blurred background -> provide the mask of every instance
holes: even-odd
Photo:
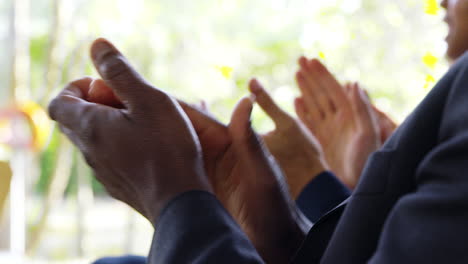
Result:
[[[1,0],[0,6],[0,263],[87,263],[100,256],[126,254],[148,254],[152,232],[150,224],[123,204],[109,198],[83,161],[81,156],[61,134],[45,113],[48,101],[68,82],[86,75],[97,76],[88,57],[89,44],[97,37],[106,37],[115,43],[146,78],[157,86],[190,102],[205,100],[210,110],[222,121],[227,121],[236,101],[247,93],[246,83],[253,75],[263,81],[280,105],[293,114],[293,98],[299,94],[294,79],[298,56],[319,57],[343,81],[358,81],[367,88],[375,104],[398,121],[402,121],[422,98],[426,95],[449,66],[444,58],[446,29],[438,0],[395,0],[389,1],[357,0],[133,0]],[[252,122],[259,131],[267,131],[274,125],[256,108]]]

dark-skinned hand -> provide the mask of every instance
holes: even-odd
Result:
[[[91,47],[91,56],[96,68],[105,82],[122,101],[123,109],[116,108],[90,102],[85,99],[89,96],[91,78],[85,78],[71,83],[49,104],[49,113],[52,119],[58,122],[62,130],[80,150],[88,163],[93,169],[97,179],[102,183],[111,195],[133,207],[154,224],[164,206],[177,195],[190,190],[213,191],[203,168],[203,160],[200,143],[193,127],[180,105],[166,93],[148,84],[137,74],[118,50],[105,40],[97,39]]]

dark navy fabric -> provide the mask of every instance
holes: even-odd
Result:
[[[129,255],[128,256],[114,257],[107,257],[96,260],[93,264],[146,264],[147,262],[147,257]]]
[[[307,218],[312,222],[316,222],[323,215],[346,199],[350,194],[350,190],[339,181],[332,173],[327,171],[320,174],[313,179],[303,190],[296,201],[296,203]],[[145,257],[124,256],[126,257],[113,257],[103,258],[95,262],[94,264],[143,264],[147,262]]]
[[[330,172],[326,171],[317,176],[305,187],[296,200],[297,205],[308,219],[312,222],[317,222],[319,218],[345,200],[351,195],[351,191],[345,186]]]
[[[212,193],[201,191],[190,191],[180,195],[170,202],[163,211],[157,225],[149,258],[149,263],[166,264],[172,263],[215,264],[262,263],[262,260],[244,233]]]

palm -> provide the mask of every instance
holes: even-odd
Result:
[[[286,176],[291,194],[295,198],[298,196],[304,186],[313,179],[313,177],[326,168],[317,166],[314,160],[319,159],[323,155],[321,147],[315,137],[307,131],[303,125],[290,117],[278,124],[276,129],[264,135],[263,139],[274,157],[275,157]]]
[[[243,119],[235,116],[244,115],[242,108],[233,114],[233,119],[229,127],[222,124],[201,111],[179,100],[179,103],[192,123],[202,147],[205,169],[215,193],[218,198],[246,233],[264,259],[270,263],[285,262],[295,251],[304,237],[304,232],[309,228],[308,224],[297,210],[289,197],[280,171],[264,149],[253,132],[238,126],[241,122],[248,123],[248,117]],[[111,89],[104,85],[100,89]],[[116,104],[121,102],[109,100]],[[290,238],[289,242],[283,238]]]
[[[367,97],[357,84],[342,86],[319,60],[308,60],[303,57],[299,61],[300,69],[296,76],[297,82],[303,96],[296,100],[296,112],[301,120],[317,138],[322,146],[328,163],[339,179],[351,188],[354,188],[358,181],[362,170],[369,154],[380,146],[380,133],[375,114]]]
[[[215,193],[218,198],[245,232],[264,258],[274,260],[265,255],[271,254],[270,241],[275,241],[278,234],[286,233],[290,236],[299,236],[296,234],[303,234],[308,227],[307,222],[297,224],[298,219],[303,220],[290,198],[280,170],[273,161],[266,150],[261,148],[261,143],[255,133],[245,133],[234,116],[243,110],[235,111],[233,119],[228,127],[221,124],[199,111],[181,102],[181,104],[197,132],[204,154],[205,168]],[[291,242],[288,248],[281,249],[293,252],[298,245]],[[251,146],[258,146],[259,148],[253,150]],[[291,238],[291,240],[300,241],[301,239]],[[291,225],[296,229],[291,232]]]

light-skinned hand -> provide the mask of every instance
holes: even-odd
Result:
[[[317,138],[321,144],[325,154],[326,160],[339,179],[351,189],[355,187],[360,177],[362,170],[369,155],[380,147],[380,133],[376,116],[368,99],[363,90],[359,88],[358,83],[343,88],[335,78],[320,61],[315,59],[309,60],[302,56],[299,61],[300,69],[296,75],[296,79],[302,94],[295,102],[296,113],[302,121]]]
[[[257,103],[274,122],[276,127],[275,129],[267,133],[262,136],[269,150],[277,161],[284,173],[290,188],[291,195],[296,199],[304,187],[320,173],[329,169],[324,157],[322,149],[318,141],[305,126],[280,108],[276,104],[259,82],[255,81],[250,86],[251,93],[255,94]]]
[[[211,192],[212,190],[203,167],[203,159],[200,143],[193,127],[180,105],[169,95],[145,82],[115,47],[104,39],[98,39],[91,46],[91,56],[96,68],[105,82],[122,101],[123,109],[116,108],[90,102],[86,100],[89,95],[92,79],[86,78],[70,83],[49,105],[49,113],[52,119],[58,122],[62,130],[80,150],[88,163],[92,167],[96,177],[112,196],[130,205],[148,219],[151,223],[155,224],[163,207],[177,195],[190,190],[201,190]]]

